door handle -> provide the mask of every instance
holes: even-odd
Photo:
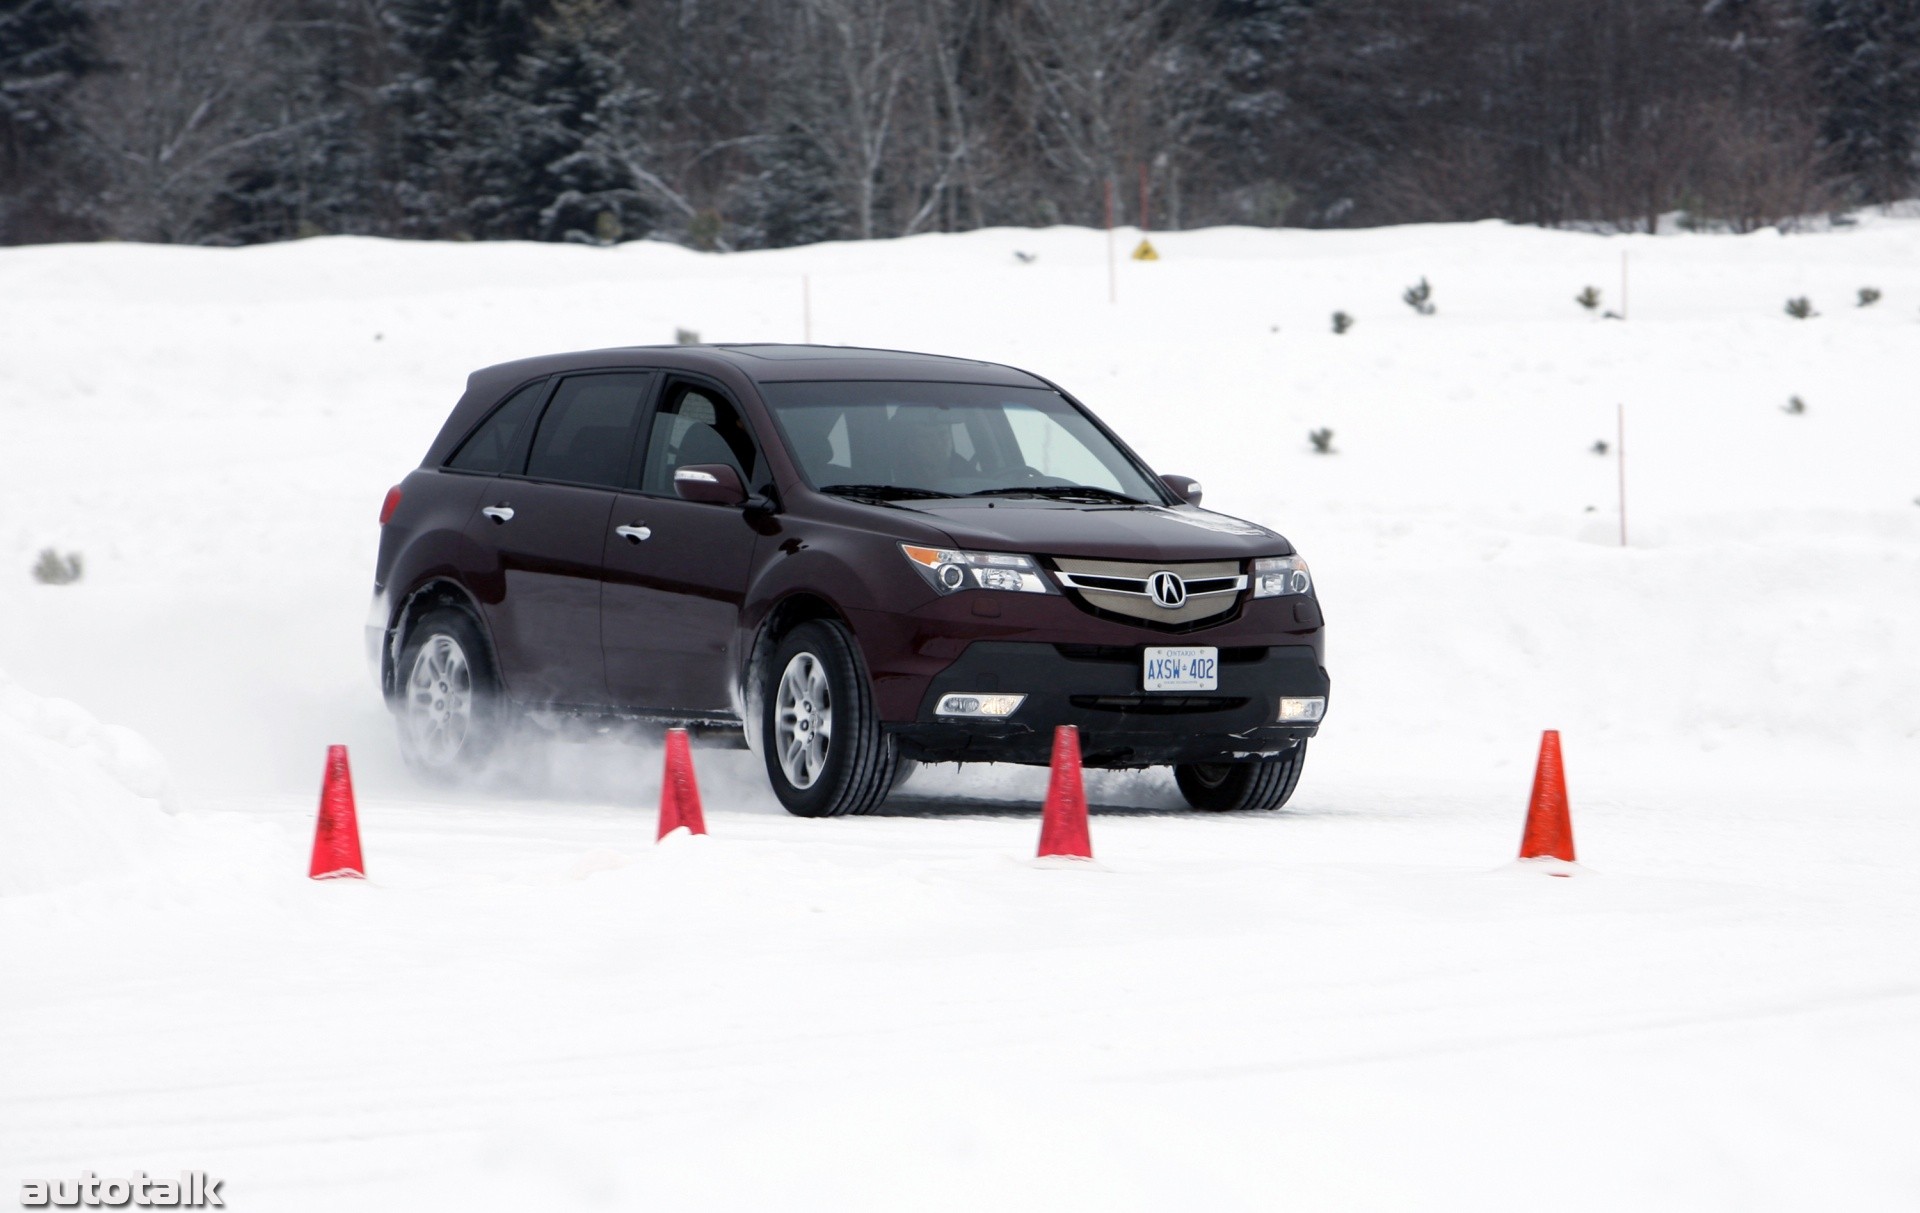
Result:
[[[484,507],[481,512],[492,519],[498,525],[511,520],[515,515],[515,511],[508,505]]]
[[[615,528],[615,533],[624,537],[632,544],[637,544],[650,538],[652,533],[649,527],[642,525],[638,526],[620,526]]]

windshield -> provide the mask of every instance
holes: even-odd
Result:
[[[1056,392],[1047,389],[916,382],[800,382],[763,384],[760,390],[786,435],[789,449],[812,485],[821,491],[886,500],[983,495],[1034,496],[1109,502],[1165,503],[1163,492],[1081,412]]]

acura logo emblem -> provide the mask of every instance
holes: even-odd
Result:
[[[1154,573],[1150,578],[1148,585],[1149,593],[1155,603],[1164,609],[1175,609],[1183,605],[1186,599],[1186,587],[1181,578],[1172,572],[1163,571]]]

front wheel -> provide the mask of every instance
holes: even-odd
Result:
[[[789,812],[806,818],[872,812],[893,786],[897,760],[893,743],[880,724],[852,635],[836,621],[814,620],[796,626],[776,647],[769,672],[771,685],[761,715],[761,748],[774,792]]]
[[[1174,769],[1176,782],[1183,796],[1193,808],[1207,811],[1272,810],[1282,807],[1294,793],[1304,762],[1306,743],[1303,739],[1291,749],[1276,757],[1254,761],[1225,763],[1179,764]]]

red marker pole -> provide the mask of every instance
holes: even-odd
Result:
[[[1620,543],[1623,548],[1628,546],[1626,484],[1625,468],[1624,415],[1624,402],[1617,404],[1617,450],[1620,533]]]
[[[1114,187],[1112,179],[1108,178],[1104,185],[1105,219],[1109,273],[1109,304],[1117,304],[1117,271],[1115,257],[1114,232]]]

